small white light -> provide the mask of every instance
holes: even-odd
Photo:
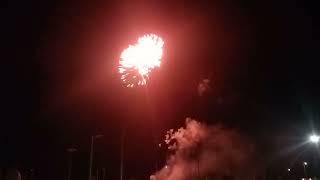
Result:
[[[303,162],[303,164],[305,167],[308,163],[307,162]]]
[[[287,171],[290,172],[291,170],[292,169],[288,168]]]
[[[312,143],[318,143],[320,139],[320,136],[316,135],[311,135],[309,139]]]

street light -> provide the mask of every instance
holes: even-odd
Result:
[[[89,167],[89,173],[88,180],[91,180],[92,168],[93,159],[94,145],[94,141],[99,138],[103,137],[103,135],[93,135],[95,136],[91,136],[91,148],[90,152]]]
[[[305,177],[307,177],[307,175],[306,166],[309,164],[307,162],[303,162],[303,165]]]
[[[73,158],[72,160],[72,154],[78,150],[75,148],[68,148],[67,151],[70,155],[69,157],[68,168],[68,178],[66,179],[71,180],[72,168],[72,162]]]
[[[314,134],[310,136],[309,139],[310,142],[313,143],[317,144],[320,140],[320,136]]]
[[[291,169],[289,168],[287,168],[287,177],[290,178],[291,174]]]

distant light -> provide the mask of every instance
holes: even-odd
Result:
[[[287,171],[290,172],[291,170],[292,169],[288,168]]]
[[[309,164],[307,162],[303,162],[304,167],[305,166]]]
[[[166,164],[165,166],[166,170],[168,167]]]
[[[320,136],[316,135],[311,135],[309,139],[310,141],[310,142],[314,143],[318,143],[320,139]]]

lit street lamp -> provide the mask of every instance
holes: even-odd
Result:
[[[318,143],[320,140],[320,136],[314,134],[309,137],[309,141],[312,143],[318,144]]]
[[[91,136],[91,148],[90,152],[89,167],[89,173],[88,180],[91,180],[92,168],[93,159],[94,147],[94,141],[99,138],[103,137],[103,135],[93,135],[95,136]]]
[[[303,165],[305,177],[307,177],[307,175],[306,166],[309,164],[307,162],[303,162]]]
[[[289,178],[291,175],[291,169],[289,167],[287,170],[287,177]]]

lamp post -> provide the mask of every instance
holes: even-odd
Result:
[[[106,172],[106,168],[102,168],[102,180],[105,180]]]
[[[72,170],[72,163],[73,159],[72,158],[72,154],[78,150],[75,148],[68,148],[67,151],[69,154],[68,170],[68,178],[66,179],[71,180]]]
[[[103,135],[93,135],[95,136],[91,136],[91,147],[90,152],[89,167],[89,171],[88,180],[91,180],[92,168],[93,159],[94,149],[94,141],[99,138],[103,137]]]
[[[291,169],[289,167],[287,170],[287,178],[290,178],[291,174]]]
[[[124,162],[124,147],[125,133],[125,129],[124,127],[121,135],[121,148],[120,152],[121,150],[120,154],[121,152],[120,157],[121,155],[120,159],[121,157],[120,162],[120,180],[123,180]]]
[[[303,165],[305,177],[307,177],[307,175],[306,166],[309,164],[307,162],[303,162]]]

